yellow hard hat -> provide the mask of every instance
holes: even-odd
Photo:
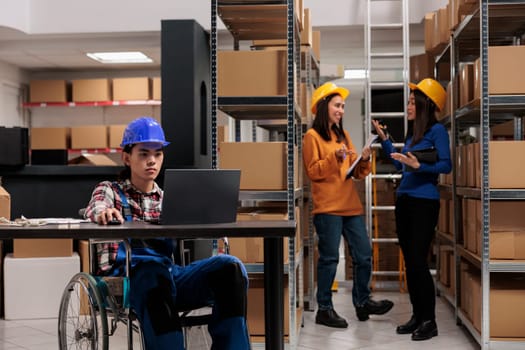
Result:
[[[439,82],[431,78],[427,78],[420,81],[417,85],[413,83],[409,83],[408,85],[411,90],[419,90],[425,94],[429,98],[434,102],[439,110],[440,112],[445,107],[446,99],[446,91]]]
[[[331,82],[327,82],[322,85],[315,90],[312,97],[311,108],[312,113],[315,114],[317,111],[317,106],[318,102],[324,98],[333,94],[337,94],[341,96],[343,100],[347,98],[350,93],[349,89],[339,87],[335,84]]]

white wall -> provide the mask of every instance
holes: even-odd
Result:
[[[6,27],[15,29],[24,32],[29,32],[30,26],[30,15],[29,11],[31,2],[31,0],[2,0],[0,15],[0,27]]]
[[[11,65],[0,62],[0,126],[27,126],[27,111],[21,110],[21,104],[24,100],[26,92],[24,88],[23,82],[27,80],[27,76],[19,69]]]

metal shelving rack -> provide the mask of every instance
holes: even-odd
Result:
[[[490,261],[489,250],[490,218],[489,214],[490,202],[494,200],[525,200],[525,189],[511,190],[490,189],[489,184],[489,127],[513,118],[515,129],[515,139],[522,139],[522,117],[525,113],[525,96],[488,95],[488,46],[511,45],[516,43],[516,33],[523,33],[525,17],[525,1],[509,0],[480,0],[479,9],[464,19],[452,34],[450,45],[445,49],[444,54],[438,60],[447,60],[446,53],[450,53],[451,77],[455,77],[458,63],[470,61],[479,57],[481,69],[480,75],[481,99],[451,112],[450,120],[452,133],[452,149],[455,157],[455,150],[458,143],[458,130],[463,127],[480,126],[481,189],[456,187],[455,175],[453,179],[452,192],[455,210],[454,217],[454,234],[456,265],[456,290],[453,305],[456,309],[457,319],[461,321],[483,349],[521,349],[525,346],[523,341],[490,339],[490,273],[511,272],[525,273],[525,263],[521,261]],[[482,305],[481,332],[477,331],[470,320],[458,307],[458,302],[460,287],[459,262],[462,258],[480,269],[481,279],[481,295]],[[459,244],[457,236],[459,216],[457,201],[464,197],[480,199],[482,219],[482,252],[480,257],[470,253]],[[452,102],[457,98],[457,91],[452,90]]]
[[[301,138],[300,117],[297,112],[294,83],[299,77],[294,77],[294,72],[299,73],[299,69],[293,69],[299,65],[298,28],[294,13],[294,0],[211,0],[211,60],[211,107],[212,129],[212,167],[217,167],[217,110],[219,109],[236,120],[254,120],[257,125],[268,129],[285,130],[287,140],[287,191],[241,191],[240,200],[287,201],[288,220],[295,220],[295,207],[297,202],[301,202],[303,194],[302,188],[294,188],[294,147],[297,147],[301,155]],[[219,17],[234,38],[234,49],[238,49],[240,40],[287,39],[287,96],[231,97],[217,97],[217,21]],[[284,268],[284,272],[288,274],[289,288],[289,315],[283,315],[289,318],[289,348],[296,348],[298,341],[298,310],[302,312],[303,297],[302,278],[302,251],[296,252],[296,244],[301,244],[291,237],[289,241],[289,261]],[[276,249],[282,249],[282,239],[278,239],[281,244],[267,245],[266,240],[264,249],[265,253],[264,259],[272,259]],[[263,272],[261,264],[247,264],[247,271],[253,273]],[[280,344],[265,344],[267,348],[278,350],[282,349]],[[281,327],[283,320],[275,320],[274,327]],[[281,280],[279,290],[284,290]],[[275,276],[265,276],[265,278],[275,278]]]
[[[313,209],[313,204],[310,192],[310,188],[303,183],[305,195],[303,205],[308,205],[308,232],[307,237],[303,240],[304,250],[307,260],[303,260],[308,265],[303,267],[308,274],[308,284],[307,289],[304,293],[304,304],[305,310],[314,311],[316,303],[315,294],[314,271],[315,267],[314,258],[314,253],[316,244],[315,240],[313,220],[311,213]],[[301,79],[307,86],[306,90],[307,96],[301,96],[301,98],[306,98],[306,101],[311,101],[311,94],[314,92],[309,90],[311,86],[318,87],[320,82],[320,62],[316,60],[310,47],[301,48]],[[305,132],[311,126],[312,120],[306,116],[310,116],[310,111],[301,111],[301,115],[306,119],[306,123],[303,122],[302,126]]]

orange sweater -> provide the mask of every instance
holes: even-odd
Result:
[[[359,156],[346,130],[344,132],[349,143],[348,147],[353,153],[342,161],[338,161],[335,155],[335,151],[341,147],[341,143],[337,143],[335,134],[332,132],[331,137],[331,141],[327,142],[313,129],[309,129],[306,133],[303,140],[303,161],[307,175],[311,181],[311,188],[313,200],[313,209],[312,214],[316,214],[320,213],[344,216],[350,216],[361,215],[364,213],[362,205],[354,184],[353,178],[346,180],[346,173],[353,161]],[[357,179],[364,179],[370,172],[370,162],[365,162],[361,161],[356,166],[353,173],[353,177]]]

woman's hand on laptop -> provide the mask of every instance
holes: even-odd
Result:
[[[124,222],[124,220],[120,212],[115,208],[108,208],[103,211],[97,216],[97,223],[100,225],[114,224],[118,223],[120,224]]]

